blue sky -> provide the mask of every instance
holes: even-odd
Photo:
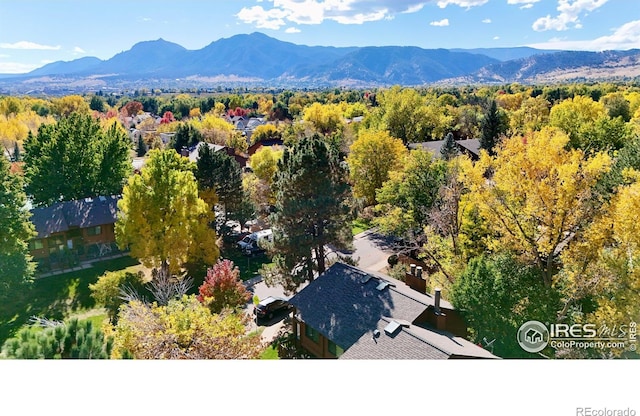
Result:
[[[474,48],[531,46],[544,49],[597,50],[640,48],[640,0],[310,0],[177,0],[169,2],[161,0],[96,1],[86,0],[0,0],[0,73],[24,73],[50,62],[71,60],[86,56],[107,59],[118,53],[129,49],[137,42],[161,38],[181,45],[188,49],[199,49],[218,39],[258,31],[282,40],[304,45],[353,46],[409,45],[425,48]]]

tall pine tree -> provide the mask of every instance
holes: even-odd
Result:
[[[453,135],[450,131],[446,136],[440,150],[441,157],[445,160],[450,160],[458,155],[458,151],[456,143]]]
[[[347,172],[340,160],[338,153],[317,135],[299,140],[292,148],[286,150],[279,164],[273,187],[276,199],[275,210],[271,217],[274,234],[274,261],[275,265],[269,278],[281,283],[287,291],[295,291],[300,284],[314,279],[315,272],[320,273],[325,272],[326,245],[330,244],[337,247],[346,247],[351,241],[352,237],[348,214],[348,200],[350,196],[350,188],[347,182]]]
[[[481,122],[481,127],[480,148],[486,150],[491,155],[495,155],[495,147],[497,144],[500,136],[505,130],[497,105],[496,101],[492,100]]]

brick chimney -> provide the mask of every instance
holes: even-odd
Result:
[[[421,266],[417,266],[414,264],[410,264],[410,270],[405,276],[405,283],[414,290],[424,294],[426,293],[426,281],[423,277],[423,270]]]

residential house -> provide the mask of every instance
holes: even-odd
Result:
[[[32,216],[31,220],[38,235],[29,242],[30,253],[40,265],[41,269],[50,269],[67,267],[73,263],[83,259],[99,257],[116,251],[114,226],[117,218],[117,203],[121,196],[103,196],[78,200],[61,202],[45,207],[31,209]]]
[[[295,308],[293,320],[298,345],[312,355],[319,358],[362,359],[438,359],[461,358],[498,358],[488,351],[466,340],[466,325],[453,306],[441,297],[438,290],[433,295],[418,291],[419,285],[410,285],[383,275],[375,274],[341,263],[336,263],[289,300]],[[421,269],[412,267],[414,281],[422,280]]]
[[[457,140],[456,143],[459,152],[466,155],[475,161],[479,159],[480,144],[478,139],[466,139],[464,140]],[[441,158],[440,150],[445,141],[443,140],[437,140],[439,141],[434,141],[415,143],[410,143],[408,146],[410,150],[421,149],[427,150],[432,152],[436,158]]]

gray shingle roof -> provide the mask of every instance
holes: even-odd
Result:
[[[414,324],[415,320],[426,310],[434,305],[434,297],[415,291],[402,282],[376,274],[368,273],[355,267],[337,263],[289,300],[297,309],[297,317],[345,350],[341,358],[348,359],[445,359],[451,357],[472,357],[497,358],[485,350],[460,337],[447,333]],[[404,325],[391,336],[385,333],[384,329],[392,320]],[[442,300],[440,304],[443,309],[454,309],[449,302]],[[375,330],[381,332],[374,342],[372,337]],[[377,290],[382,281],[389,284],[381,290]]]
[[[57,203],[49,207],[35,208],[31,210],[32,215],[31,219],[38,234],[36,238],[45,238],[55,233],[64,232],[73,227],[84,228],[115,223],[117,216],[117,203],[121,196],[105,196]]]
[[[357,268],[340,263],[336,263],[292,298],[290,302],[297,308],[301,319],[345,350],[355,343],[363,334],[376,328],[380,319],[385,316],[412,322],[433,303],[433,297],[416,292],[409,288],[402,282],[371,275]],[[391,284],[383,290],[375,289],[381,281],[387,281]],[[361,282],[368,278],[365,284]]]
[[[378,323],[379,336],[373,339],[373,331],[366,333],[350,348],[342,355],[339,359],[438,359],[461,358],[498,358],[486,350],[461,337],[433,329],[414,325],[402,326],[400,330],[393,334],[387,334],[383,329],[393,320],[389,318],[382,318]]]

